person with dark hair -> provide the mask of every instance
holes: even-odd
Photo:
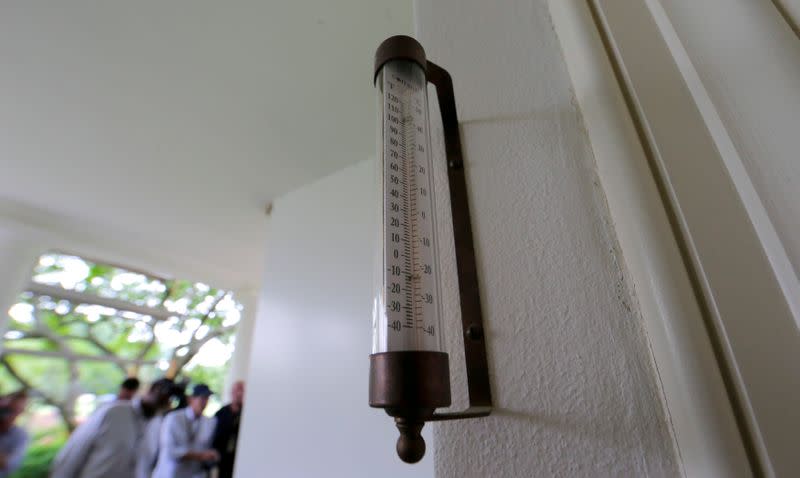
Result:
[[[197,384],[193,388],[188,400],[188,406],[183,409],[178,409],[165,416],[161,430],[158,459],[152,478],[204,478],[208,476],[208,470],[219,460],[219,454],[211,446],[215,425],[215,419],[202,415],[212,392],[206,384]]]
[[[21,390],[0,398],[0,478],[4,478],[12,474],[21,464],[28,446],[29,440],[28,434],[21,428],[15,425],[15,421],[25,410],[28,399],[27,390]]]
[[[189,385],[189,378],[185,378],[181,380],[176,382],[175,387],[175,395],[177,402],[172,410],[182,409],[188,407],[188,400],[187,396],[186,391]]]
[[[134,377],[127,377],[122,383],[119,390],[117,397],[118,400],[132,400],[135,396],[140,386],[140,382],[138,378]]]
[[[187,378],[180,380],[176,380],[173,387],[172,406],[163,413],[154,417],[148,422],[142,442],[139,448],[139,456],[137,462],[135,474],[135,478],[151,478],[157,463],[160,448],[161,430],[166,415],[184,409],[188,406],[186,392],[189,382]]]
[[[217,412],[215,416],[217,420],[213,443],[213,447],[217,450],[220,455],[220,459],[218,469],[218,478],[232,478],[240,425],[244,394],[245,385],[243,381],[239,380],[234,383],[231,389],[231,403],[223,407]]]
[[[74,431],[54,461],[51,471],[50,478],[133,478],[147,424],[154,417],[170,405],[174,384],[172,380],[164,378],[153,383],[147,393],[140,399],[117,401],[97,410],[80,426]]]

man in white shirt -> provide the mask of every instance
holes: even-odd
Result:
[[[51,469],[51,478],[133,478],[143,436],[149,420],[168,407],[173,393],[174,383],[168,379],[160,379],[152,384],[148,393],[139,400],[114,402],[97,410],[79,427],[73,433],[56,458]]]
[[[160,430],[163,423],[164,415],[155,415],[147,424],[139,448],[134,478],[151,478],[156,464],[160,439]]]
[[[167,415],[164,419],[161,429],[158,458],[153,478],[207,478],[208,470],[219,458],[217,451],[212,448],[212,440],[215,427],[215,418],[202,416],[212,392],[206,384],[198,384],[193,389],[186,408],[177,410]]]

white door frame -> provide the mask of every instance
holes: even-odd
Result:
[[[781,245],[723,125],[658,0],[550,0],[551,10],[597,161],[600,176],[644,318],[684,474],[688,476],[788,476],[800,468],[800,455],[794,450],[800,422],[796,404],[800,403],[800,340],[796,324],[800,288]]]

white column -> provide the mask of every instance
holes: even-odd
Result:
[[[268,226],[264,282],[260,291],[257,320],[254,327],[245,401],[237,452],[235,476],[239,478],[267,475],[294,478],[325,476],[356,478],[429,478],[433,476],[433,438],[428,434],[429,451],[420,463],[410,466],[400,461],[395,452],[397,429],[385,412],[368,407],[369,354],[371,347],[371,306],[377,219],[371,186],[375,176],[373,162],[360,162],[277,199]],[[479,451],[471,460],[484,459]],[[432,427],[426,426],[422,433],[428,433]],[[474,474],[451,476],[479,476]]]
[[[224,397],[229,398],[231,387],[235,381],[242,380],[246,378],[249,368],[253,333],[257,313],[258,299],[258,295],[255,291],[249,290],[244,291],[235,291],[235,297],[243,306],[241,318],[236,331],[235,344],[235,348],[232,355],[229,370],[226,378],[224,394],[221,390]]]
[[[7,311],[16,301],[19,294],[30,279],[33,265],[44,249],[42,242],[34,238],[24,230],[13,225],[0,224],[0,337],[6,332],[9,318]],[[0,339],[0,351],[2,351],[2,343]]]

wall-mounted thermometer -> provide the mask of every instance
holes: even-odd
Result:
[[[406,351],[441,351],[442,344],[441,335],[437,251],[435,233],[435,209],[429,135],[427,84],[424,70],[415,62],[401,59],[385,63],[375,80],[379,95],[379,113],[381,120],[380,162],[382,199],[381,230],[381,255],[376,314],[376,332],[374,336],[373,352]]]
[[[420,433],[426,421],[487,416],[492,409],[480,301],[458,127],[451,79],[445,70],[426,60],[421,44],[409,37],[397,36],[383,42],[376,53],[374,76],[379,108],[378,174],[380,186],[380,235],[373,317],[373,352],[370,356],[369,402],[372,407],[383,408],[394,420],[401,434],[395,447],[401,459],[412,464],[424,456],[425,444]],[[442,115],[454,236],[453,242],[458,278],[470,407],[462,412],[447,414],[435,413],[437,408],[449,407],[451,400],[448,354],[443,350],[438,253],[433,174],[427,87],[429,82],[436,86]]]

